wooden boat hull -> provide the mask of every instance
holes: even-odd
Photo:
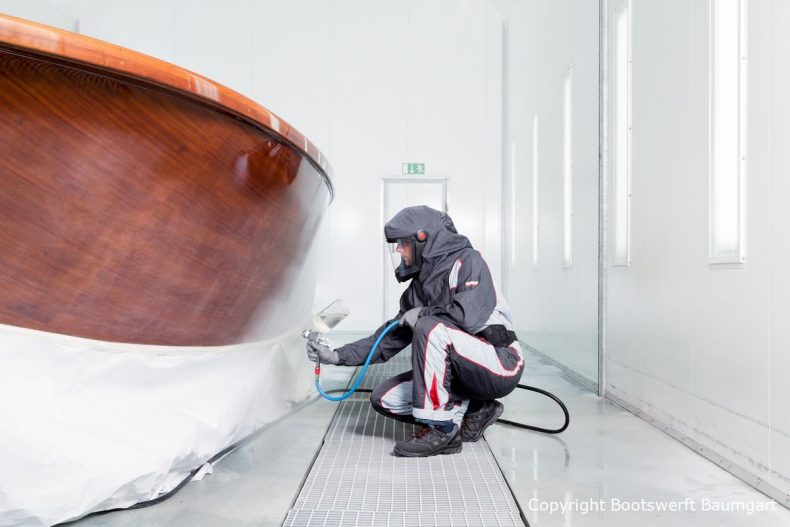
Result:
[[[259,105],[206,78],[146,56],[82,36],[0,15],[0,344],[0,408],[4,429],[0,436],[0,467],[13,477],[0,478],[0,525],[54,525],[97,511],[128,507],[176,489],[196,469],[267,423],[284,416],[312,392],[312,367],[306,360],[300,326],[307,323],[314,294],[314,257],[309,251],[332,194],[331,169],[319,150],[287,123]]]
[[[248,341],[255,327],[270,315],[300,269],[332,193],[328,166],[314,147],[271,114],[268,121],[251,112],[244,115],[237,94],[187,72],[194,89],[182,89],[177,81],[128,68],[127,72],[67,56],[35,49],[3,33],[4,16],[0,23],[0,275],[0,323],[106,341],[185,346],[227,345]],[[139,54],[112,48],[131,55],[127,65],[141,62]]]

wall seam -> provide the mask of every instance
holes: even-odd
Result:
[[[772,343],[773,328],[772,303],[772,260],[769,248],[768,261],[768,339],[768,366],[767,370],[768,416],[768,456],[769,484],[772,480],[774,472],[773,467],[773,448],[772,438],[773,434],[772,403],[772,370],[771,361],[773,348]],[[771,135],[773,114],[770,110],[771,106],[771,78],[772,74],[771,31],[772,24],[768,23],[766,30],[767,35],[765,38],[768,43],[767,66],[767,90],[766,98],[768,109],[767,135],[766,142],[766,167],[768,196],[771,196]],[[768,239],[773,240],[771,214],[771,204],[769,199],[768,208]],[[766,19],[771,21],[771,1],[767,5]],[[746,152],[749,152],[748,143]],[[749,34],[747,26],[747,35]]]
[[[607,183],[608,131],[608,0],[599,0],[599,188],[598,235],[599,241],[598,254],[598,395],[603,398],[606,393],[606,338],[607,290],[607,237],[608,187]]]

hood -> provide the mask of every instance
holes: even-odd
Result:
[[[405,208],[396,214],[384,227],[385,238],[390,241],[415,235],[420,229],[428,235],[420,258],[425,262],[434,263],[448,255],[465,248],[472,248],[471,242],[465,236],[458,234],[453,222],[449,215],[426,206],[415,206]]]

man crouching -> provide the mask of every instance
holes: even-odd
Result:
[[[387,417],[423,426],[410,439],[396,443],[393,452],[396,456],[419,457],[461,452],[463,442],[478,441],[486,428],[503,413],[503,405],[494,399],[504,397],[515,389],[524,368],[523,355],[512,326],[509,309],[504,299],[496,292],[488,266],[466,237],[458,234],[449,215],[424,206],[404,208],[385,225],[384,232],[395,267],[395,275],[399,282],[412,281],[400,299],[400,311],[396,317],[382,325],[373,335],[333,350],[315,341],[308,341],[308,358],[327,364],[357,366],[364,363],[375,340],[393,320],[399,319],[399,326],[385,335],[370,363],[385,362],[411,344],[412,350],[412,370],[393,377],[377,386],[371,395],[371,404],[376,411]]]

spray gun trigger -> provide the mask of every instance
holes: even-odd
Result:
[[[329,342],[325,335],[315,330],[311,331],[306,329],[302,334],[303,337],[310,342],[312,342],[328,346]]]

